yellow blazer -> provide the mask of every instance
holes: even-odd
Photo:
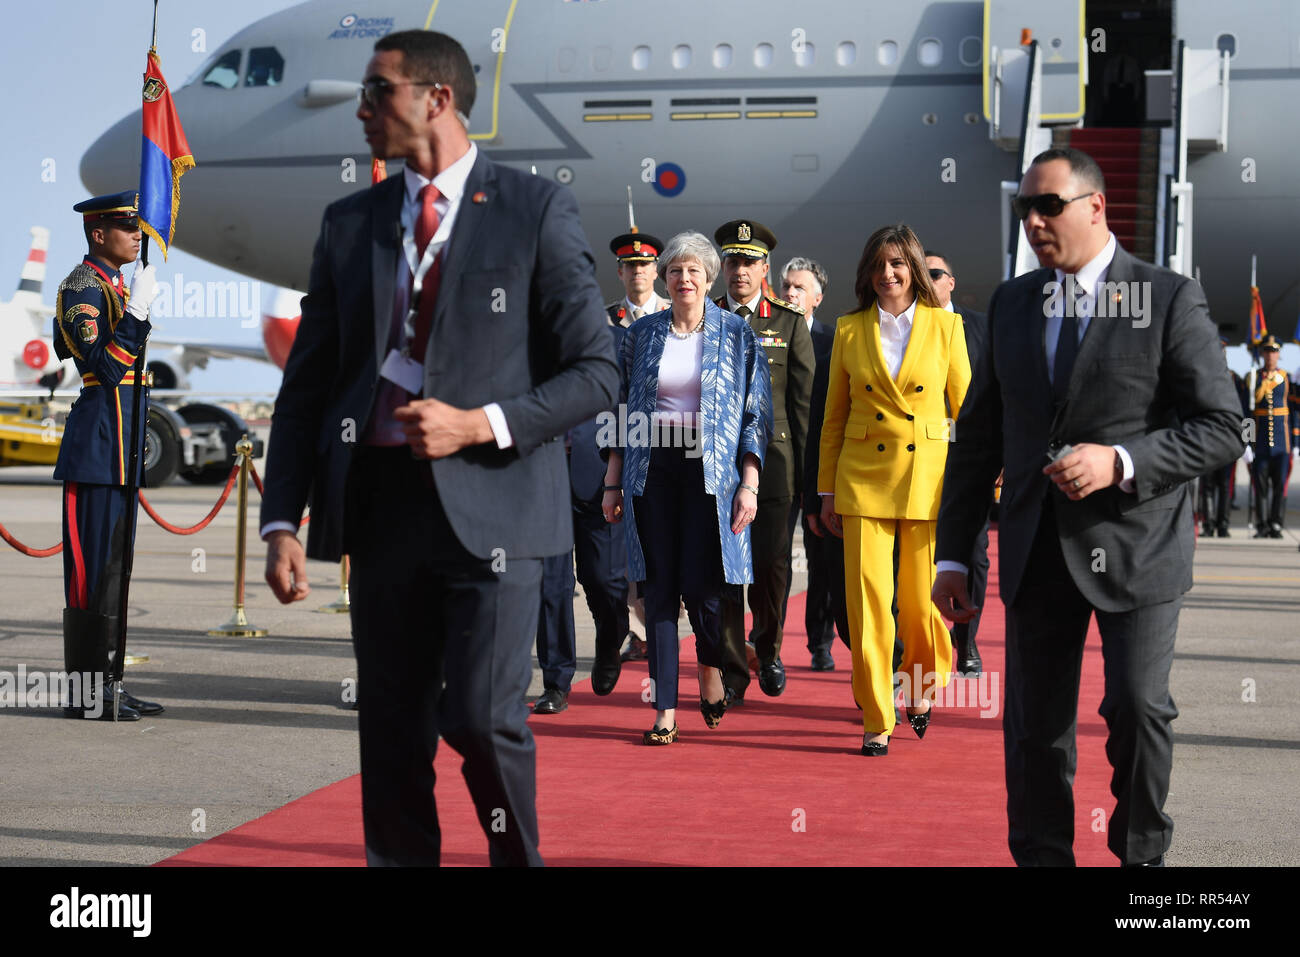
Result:
[[[917,302],[911,333],[896,382],[889,372],[882,348],[878,305],[838,318],[829,370],[828,388],[820,446],[818,491],[835,493],[836,511],[841,514],[917,520],[937,520],[951,424],[956,421],[971,375],[962,321],[958,315]]]

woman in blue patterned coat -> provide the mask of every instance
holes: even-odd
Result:
[[[600,439],[610,450],[602,507],[607,521],[620,522],[625,516],[630,579],[643,581],[654,724],[643,736],[645,744],[664,745],[677,740],[678,603],[683,600],[696,636],[701,711],[709,728],[717,727],[725,710],[721,668],[721,606],[723,587],[753,581],[749,526],[756,512],[758,479],[772,426],[770,379],[765,354],[746,320],[711,303],[707,294],[720,269],[720,259],[709,239],[691,231],[670,239],[659,259],[659,277],[666,282],[672,308],[641,318],[628,329],[622,344],[620,407]]]

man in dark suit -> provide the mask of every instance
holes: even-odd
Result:
[[[1191,479],[1240,456],[1243,448],[1239,408],[1200,286],[1179,274],[1139,261],[1118,246],[1107,226],[1104,178],[1092,158],[1072,148],[1039,153],[1025,173],[1013,207],[1043,268],[1005,282],[993,293],[988,316],[989,340],[960,413],[946,465],[936,551],[935,603],[950,620],[969,620],[975,610],[967,595],[965,566],[988,511],[988,489],[1005,463],[999,527],[1000,588],[1008,612],[1004,737],[1010,850],[1019,865],[1073,865],[1075,733],[1080,660],[1090,617],[1096,614],[1105,660],[1104,715],[1116,808],[1107,823],[1108,845],[1124,865],[1161,864],[1170,842],[1173,821],[1163,812],[1172,761],[1172,720],[1178,715],[1168,688],[1181,596],[1192,586],[1193,525]]]
[[[807,566],[807,586],[805,600],[805,628],[812,670],[829,671],[835,668],[831,650],[836,618],[832,574],[840,576],[839,593],[843,594],[843,572],[842,541],[833,535],[825,536],[820,526],[820,498],[817,494],[815,464],[808,482],[807,460],[818,458],[813,439],[813,418],[817,420],[817,437],[824,409],[817,406],[816,375],[829,362],[834,340],[834,328],[819,321],[814,314],[823,300],[829,279],[823,267],[811,259],[796,257],[787,263],[782,273],[782,297],[802,310],[812,340],[815,374],[810,402],[808,438],[803,463],[796,463],[796,468],[804,467],[804,494],[793,499],[790,519],[791,533],[798,516],[802,513],[803,543]],[[791,576],[787,576],[785,599],[788,603]],[[783,602],[781,619],[784,625],[786,609]],[[838,557],[826,553],[838,547]],[[805,502],[811,490],[811,509]],[[824,385],[820,405],[825,403]]]
[[[440,735],[465,758],[462,768],[495,864],[538,864],[534,747],[523,706],[537,621],[543,557],[568,551],[573,535],[562,433],[613,404],[618,378],[594,269],[572,194],[547,180],[498,166],[477,153],[466,130],[475,92],[474,70],[460,44],[441,33],[402,30],[379,39],[365,73],[358,115],[376,157],[406,159],[405,171],[327,208],[314,255],[303,316],[275,406],[261,519],[268,548],[266,579],[282,603],[306,596],[305,554],[294,533],[305,504],[312,502],[307,554],[327,561],[351,555],[352,626],[358,666],[363,810],[367,857],[371,865],[437,864],[441,853],[432,764]]]
[[[989,522],[986,518],[977,538],[969,561],[968,590],[971,601],[977,610],[969,621],[955,623],[951,633],[955,651],[955,671],[960,675],[977,678],[982,672],[982,660],[975,640],[984,602],[989,567],[988,552]],[[987,341],[987,318],[984,313],[957,307],[952,298],[956,285],[955,275],[948,260],[941,254],[926,249],[926,263],[942,308],[960,315],[962,319],[968,355],[972,370],[979,368],[979,357]],[[993,492],[990,488],[989,497],[990,510],[993,502]]]
[[[790,518],[793,499],[800,495],[810,395],[815,359],[802,310],[765,292],[763,283],[769,272],[768,254],[778,245],[775,235],[765,226],[752,220],[736,220],[720,225],[713,235],[722,252],[727,292],[715,300],[716,304],[747,319],[762,345],[771,373],[773,429],[759,483],[758,510],[751,531],[754,578],[749,588],[749,605],[753,615],[752,640],[761,689],[767,696],[778,696],[786,689],[786,674],[780,654],[783,637],[783,604],[790,570],[792,522]],[[750,679],[744,630],[744,609],[735,588],[723,605],[724,680],[731,705],[742,701]]]

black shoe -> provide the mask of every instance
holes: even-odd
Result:
[[[724,701],[727,708],[735,708],[744,706],[744,697],[743,693],[738,693],[728,686],[725,691]]]
[[[963,677],[979,677],[982,673],[982,659],[974,639],[968,637],[957,642],[957,659],[956,672]]]
[[[1279,539],[1283,538],[1281,526],[1277,525],[1270,526],[1269,537],[1273,539]]]
[[[926,731],[929,725],[931,716],[934,710],[933,703],[930,709],[923,713],[916,715],[908,714],[907,717],[909,723],[919,739],[924,737]]]
[[[760,687],[764,694],[773,697],[781,695],[785,689],[786,683],[786,676],[784,667],[779,657],[760,663],[759,674],[759,681]]]
[[[568,693],[553,689],[546,689],[536,702],[532,714],[558,714],[568,709],[567,701]]]
[[[811,664],[812,670],[821,672],[832,671],[835,669],[835,664],[829,648],[822,647],[815,650],[812,655]]]
[[[1123,865],[1127,867],[1164,867],[1163,854],[1155,858],[1148,861]]]
[[[1230,537],[1229,529],[1227,525],[1223,525],[1218,528],[1217,533],[1218,538],[1225,538]]]
[[[1256,528],[1251,538],[1258,539],[1269,538],[1270,534],[1269,530],[1262,528]]]
[[[882,743],[878,742],[864,742],[861,749],[862,756],[886,756],[888,752],[888,741]]]
[[[708,702],[704,698],[700,698],[700,710],[707,726],[711,729],[717,729],[727,709],[727,703],[725,699],[715,702]]]
[[[163,713],[165,709],[163,705],[153,702],[145,701],[137,698],[123,689],[121,692],[121,702],[137,712],[143,716],[151,716]]]
[[[1214,536],[1214,531],[1212,527],[1208,525],[1203,525],[1199,536],[1208,538]]]
[[[591,679],[593,692],[600,697],[610,694],[614,689],[621,673],[621,660],[616,647],[610,650],[602,650],[598,645],[592,672]]]
[[[96,714],[96,706],[100,703],[95,701],[89,709],[80,706],[64,707],[64,716],[70,718],[90,718],[102,721],[114,721],[112,693],[106,691],[100,712]],[[141,714],[125,702],[125,694],[119,702],[117,721],[137,721],[141,719]]]
[[[648,652],[646,642],[630,631],[627,637],[628,645],[619,658],[623,662],[648,660]]]

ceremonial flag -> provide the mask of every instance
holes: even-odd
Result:
[[[387,177],[385,160],[377,157],[372,157],[372,161],[371,180],[373,185],[384,181]]]
[[[1250,340],[1252,347],[1257,346],[1268,333],[1258,287],[1252,285],[1251,289]]]
[[[163,77],[157,53],[152,48],[149,52],[142,93],[143,135],[139,206],[139,222],[141,230],[153,239],[161,248],[165,259],[174,234],[180,203],[179,182],[181,176],[196,165],[175,109],[171,94]]]

